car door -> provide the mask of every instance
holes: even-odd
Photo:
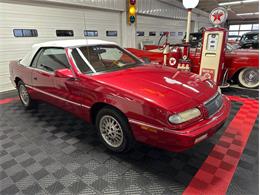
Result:
[[[37,53],[31,65],[33,69],[32,74],[32,86],[35,92],[34,96],[32,97],[42,100],[50,102],[51,102],[55,101],[51,95],[53,92],[55,88],[54,83],[54,71],[52,68],[52,61],[50,58],[50,53],[52,49],[53,48],[41,48]]]
[[[68,111],[76,114],[80,116],[82,115],[81,100],[81,95],[80,91],[82,91],[77,87],[79,84],[80,80],[74,77],[69,77],[71,78],[65,77],[65,78],[57,76],[54,75],[54,79],[53,77],[55,89],[53,92],[53,95],[58,98],[57,102],[61,104],[58,105],[63,107],[62,108]],[[65,49],[62,49],[53,56],[53,59],[57,62],[55,67],[53,67],[56,71],[62,69],[66,69],[70,70],[73,75],[73,71],[68,61]]]
[[[71,69],[67,59],[66,52],[64,48],[53,47],[51,48],[42,48],[36,56],[31,66],[35,68],[32,75],[33,85],[37,94],[37,99],[41,99],[48,102],[60,107],[71,112],[81,115],[81,105],[78,96],[74,94],[79,94],[77,89],[74,86],[77,79],[71,78],[64,78],[55,76],[55,71],[62,69]]]

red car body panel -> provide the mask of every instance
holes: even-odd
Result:
[[[229,69],[229,71],[228,78],[231,79],[238,71],[242,69],[251,67],[254,68],[259,68],[259,51],[257,50],[241,49],[237,49],[231,52],[226,52],[225,55],[225,63]]]
[[[19,61],[12,61],[10,64],[10,78],[15,86],[18,78],[25,83],[31,98],[45,101],[60,107],[65,110],[71,112],[88,122],[92,122],[93,119],[91,114],[96,105],[105,104],[111,105],[121,111],[128,119],[135,139],[144,143],[172,151],[181,151],[191,147],[212,135],[225,121],[229,115],[230,107],[230,101],[223,95],[223,106],[214,115],[209,117],[204,107],[204,103],[217,93],[217,86],[210,81],[203,79],[197,75],[187,72],[181,72],[169,67],[163,67],[156,65],[146,65],[102,74],[90,75],[83,74],[78,71],[70,54],[70,49],[66,48],[67,57],[71,66],[71,77],[74,79],[57,77],[54,73],[49,73],[34,68],[21,65]],[[170,115],[190,109],[195,107],[199,108],[202,114],[199,118],[179,125],[173,125],[168,120]]]
[[[207,135],[207,138],[213,135],[225,122],[217,123],[215,121],[224,121],[228,116],[230,109],[230,103],[228,99],[224,98],[225,105],[218,114],[215,115],[214,118],[202,121],[199,123],[189,127],[182,131],[174,131],[170,129],[166,128],[165,129],[161,128],[154,128],[147,131],[141,128],[140,129],[140,125],[131,125],[134,132],[135,137],[138,137],[141,142],[171,151],[181,151],[190,148],[194,145],[195,140],[203,136],[203,135]]]
[[[259,69],[259,51],[257,50],[241,49],[236,49],[231,52],[226,50],[225,55],[225,68],[228,68],[228,79],[232,79],[234,75],[242,69],[251,67]],[[145,47],[148,49],[148,50],[142,50],[131,48],[127,48],[128,52],[129,51],[138,57],[141,58],[147,57],[148,58],[153,62],[161,64],[163,64],[163,56],[162,52],[155,52],[147,51],[149,50],[153,50],[158,48],[158,46],[153,45],[149,45]],[[199,49],[191,49],[190,52],[190,58],[192,62],[191,72],[198,74],[199,72],[200,66],[201,50]],[[181,50],[176,50],[167,54],[167,65],[170,66],[169,61],[170,57],[174,57],[177,61],[181,58],[182,54]],[[177,68],[177,63],[171,67]]]

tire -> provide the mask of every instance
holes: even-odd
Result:
[[[36,105],[35,101],[32,100],[26,88],[25,84],[21,81],[19,81],[17,86],[19,97],[21,101],[21,102],[26,109],[30,109],[34,107]]]
[[[135,142],[132,134],[131,129],[126,117],[121,113],[115,109],[108,106],[104,108],[99,111],[96,117],[95,123],[97,131],[102,143],[111,151],[119,153],[126,152],[133,148]],[[112,123],[113,125],[110,124]]]
[[[256,68],[245,68],[240,71],[238,75],[238,82],[241,87],[244,87],[250,89],[258,88],[259,86],[259,70]]]

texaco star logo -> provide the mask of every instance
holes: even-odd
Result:
[[[223,7],[219,7],[214,9],[213,9],[210,14],[209,17],[210,22],[214,25],[219,25],[225,22],[227,18],[228,15],[226,9],[222,8]]]
[[[221,17],[225,15],[221,12],[217,12],[215,13],[213,14],[215,15],[211,15],[214,17],[214,22],[218,21],[217,20],[221,22]]]

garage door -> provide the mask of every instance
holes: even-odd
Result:
[[[202,28],[203,27],[213,27],[211,26],[213,25],[208,22],[198,22],[198,29]]]
[[[103,40],[107,40],[115,42],[119,44],[121,44],[121,16],[120,12],[109,11],[91,10],[86,10],[84,13],[85,17],[86,29],[90,30],[97,30],[98,32],[98,38]]]
[[[181,42],[185,32],[186,22],[181,20],[177,20],[162,18],[147,16],[142,15],[138,15],[137,35],[136,40],[137,45],[135,46],[139,47],[141,41],[145,41],[148,40],[153,41],[157,44],[160,37],[160,32],[165,32],[163,31],[171,32],[169,37],[169,41],[172,43],[177,43]]]
[[[97,37],[87,37],[89,38],[104,39],[102,40],[114,41],[120,44],[121,36],[121,29],[120,12],[116,11],[107,11],[91,9],[71,8],[61,7],[57,6],[53,7],[43,7],[43,5],[26,5],[18,4],[0,3],[0,71],[0,92],[14,89],[9,80],[9,69],[8,64],[10,60],[20,59],[29,51],[32,44],[46,41],[64,39],[73,39],[84,38],[84,30],[96,31],[98,35]],[[38,37],[15,37],[13,31],[15,29],[37,29]],[[74,37],[56,37],[56,30],[73,30]]]

